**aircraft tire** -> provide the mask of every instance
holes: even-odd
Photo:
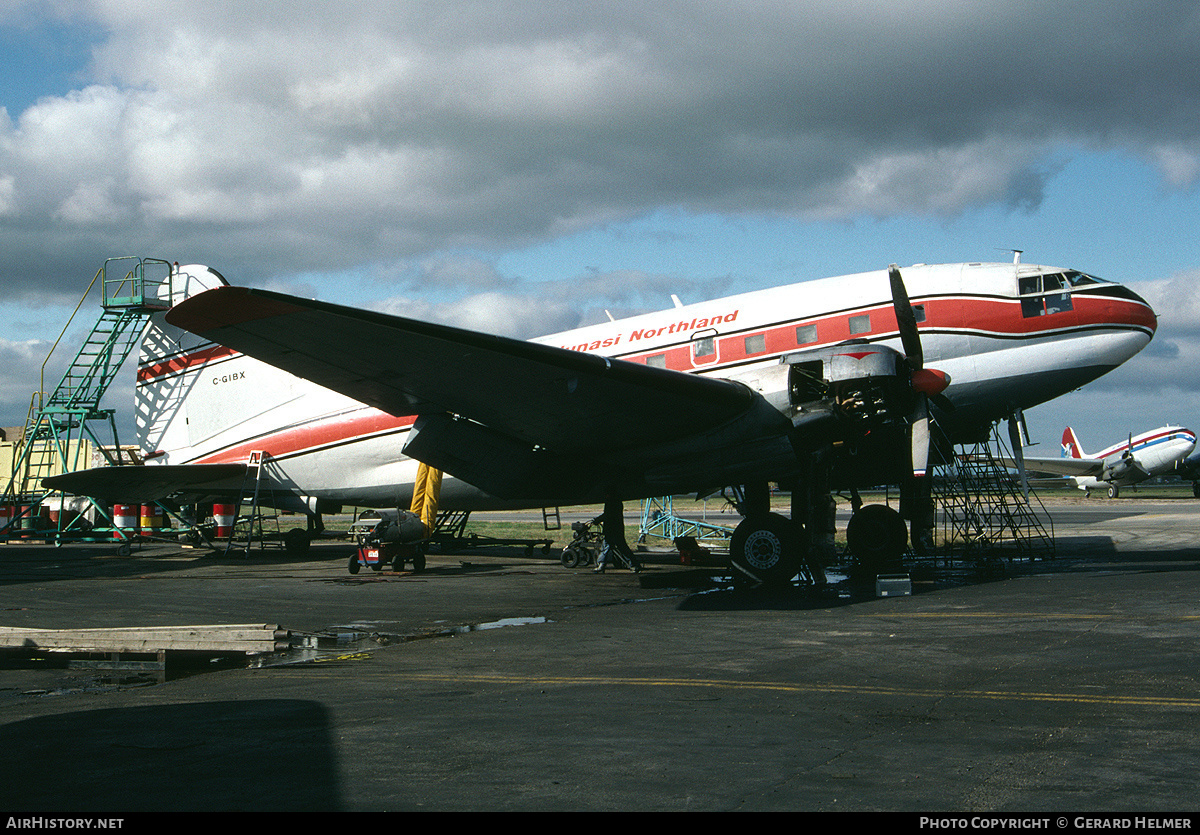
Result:
[[[744,519],[735,529],[730,541],[730,556],[735,582],[756,581],[764,585],[780,586],[785,584],[798,572],[799,558],[798,539],[791,521],[779,514],[769,513],[763,516]]]
[[[289,557],[302,557],[307,554],[311,543],[311,538],[307,530],[300,528],[294,528],[287,531],[283,537],[283,541],[285,552]]]
[[[871,573],[884,573],[899,566],[908,542],[908,531],[903,519],[897,511],[887,505],[865,505],[851,517],[847,527],[847,544],[860,567]]]
[[[1114,484],[1109,486],[1108,491],[1108,495],[1110,499],[1115,499],[1119,498],[1120,492],[1119,487]]]

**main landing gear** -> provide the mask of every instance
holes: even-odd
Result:
[[[770,511],[769,484],[762,482],[745,485],[739,510],[745,518],[735,529],[730,541],[730,559],[735,585],[784,586],[801,572],[809,552],[805,536],[804,520],[811,517],[805,492],[797,490],[793,491],[793,514],[791,519]]]
[[[776,513],[765,513],[746,518],[735,529],[730,542],[730,557],[734,573],[735,582],[744,581],[773,586],[783,585],[792,579],[799,571],[801,547],[799,535],[792,521]]]
[[[883,573],[894,573],[900,570],[902,558],[908,543],[908,532],[901,514],[887,505],[874,504],[863,506],[853,514],[847,525],[847,545],[855,560],[855,567],[864,574],[877,575]]]
[[[826,581],[818,550],[818,539],[833,522],[827,519],[829,495],[823,483],[808,480],[787,486],[792,489],[792,519],[770,511],[768,485],[747,485],[739,510],[744,517],[730,539],[730,559],[735,585],[784,586],[798,575],[802,581],[819,585]],[[906,523],[900,512],[886,505],[861,505],[856,496],[855,509],[847,527],[847,544],[854,559],[856,574],[873,575],[900,572],[909,537]],[[919,524],[914,523],[914,538],[924,535]]]

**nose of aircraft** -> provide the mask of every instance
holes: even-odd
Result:
[[[1157,329],[1157,315],[1149,303],[1141,296],[1124,285],[1114,284],[1111,288],[1112,292],[1106,294],[1114,300],[1112,311],[1116,316],[1115,321],[1147,330],[1147,339],[1152,338]]]

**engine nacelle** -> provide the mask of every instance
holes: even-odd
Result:
[[[911,412],[913,396],[910,371],[903,355],[885,346],[863,343],[848,343],[835,346],[791,353],[782,357],[780,364],[746,372],[733,378],[757,391],[774,407],[788,416],[797,428],[832,418],[838,421],[843,432],[858,434],[880,427],[900,423]]]

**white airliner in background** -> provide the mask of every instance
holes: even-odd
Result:
[[[1139,483],[1155,476],[1171,474],[1179,469],[1196,447],[1196,434],[1192,430],[1178,426],[1166,426],[1128,438],[1093,454],[1085,453],[1072,427],[1066,427],[1062,437],[1062,458],[1024,458],[1027,471],[1068,476],[1075,486],[1088,492],[1102,487],[1107,489],[1110,498],[1118,498],[1120,487]]]
[[[240,470],[253,453],[265,452],[276,502],[311,515],[344,506],[407,508],[419,460],[444,471],[442,508],[546,507],[708,491],[731,485],[746,486],[745,518],[734,541],[734,563],[759,579],[789,572],[796,525],[768,512],[768,482],[792,488],[794,523],[806,524],[816,496],[841,483],[921,483],[929,454],[926,427],[930,410],[954,441],[981,439],[995,422],[1082,386],[1130,359],[1149,342],[1157,326],[1153,309],[1130,289],[1074,270],[1022,264],[969,263],[896,268],[799,283],[659,311],[526,342],[265,291],[231,286],[213,268],[179,267],[161,292],[175,307],[153,317],[143,337],[136,398],[139,438],[148,466],[96,470],[60,477],[54,486],[85,495],[142,500],[150,488],[209,496],[241,484]]]

